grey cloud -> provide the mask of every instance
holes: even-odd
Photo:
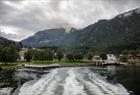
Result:
[[[108,0],[104,1],[105,5],[103,5],[107,7],[105,8],[110,8],[110,7],[115,9],[118,13],[128,11],[132,9],[134,9],[140,7],[140,0]]]
[[[18,29],[14,32],[18,33],[14,36],[9,34],[0,34],[0,36],[9,37],[7,38],[13,39],[20,40],[29,36],[33,34],[38,31],[50,28],[57,28],[61,27],[68,28],[73,27],[78,28],[82,28],[90,24],[94,23],[100,19],[109,19],[120,13],[122,13],[136,8],[140,6],[140,0],[0,0],[0,26],[8,26],[13,27]]]
[[[15,34],[7,34],[3,32],[0,31],[0,36],[10,39],[14,39],[15,40],[19,39],[17,35]]]

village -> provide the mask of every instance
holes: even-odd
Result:
[[[135,64],[140,62],[140,55],[136,54],[138,55],[134,54],[126,54],[128,55],[124,54],[120,54],[119,57],[117,54],[117,56],[114,54],[105,54],[101,55],[97,54],[93,54],[90,59],[86,59],[87,60],[88,60],[90,64],[97,66],[110,65],[122,65]],[[26,62],[27,60],[25,55],[28,50],[27,48],[22,48],[20,52],[19,51],[19,56],[17,60],[19,62]],[[64,61],[62,62],[67,62],[68,60],[66,56],[66,54],[63,54],[61,62]],[[53,64],[53,61],[57,59],[56,56],[55,58],[56,53],[54,53],[52,62]],[[85,58],[82,58],[77,61],[76,62],[80,61],[85,60]],[[33,50],[36,50],[34,47]],[[73,59],[72,61],[74,61]]]

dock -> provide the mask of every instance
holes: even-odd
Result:
[[[48,69],[57,68],[70,67],[86,67],[93,66],[95,65],[91,63],[89,64],[26,64],[18,65],[17,68],[27,68],[40,69]]]
[[[49,64],[45,65],[47,64],[43,64],[37,65],[39,64],[21,64],[23,65],[18,65],[17,68],[32,68],[39,69],[52,68],[57,68],[62,66],[58,64]]]
[[[95,62],[92,61],[91,63],[87,64],[26,64],[18,65],[17,68],[27,68],[40,69],[47,69],[56,68],[69,67],[83,67],[96,66],[102,66],[115,65],[123,65],[125,64],[121,64],[118,62],[111,63],[107,62],[103,62],[99,61],[97,62],[93,61]]]
[[[102,60],[94,60],[93,62],[92,60],[92,64],[95,66],[102,66],[115,65],[123,65],[119,63],[121,62],[116,61],[112,61]]]

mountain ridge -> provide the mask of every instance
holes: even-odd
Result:
[[[54,33],[53,35],[50,30],[44,30],[46,31],[50,31],[50,32],[46,33],[47,32],[38,32],[40,33],[44,36],[43,37],[42,41],[44,41],[43,45],[40,45],[37,41],[36,43],[37,38],[35,36],[39,37],[40,38],[39,40],[41,41],[42,36],[36,35],[39,33],[37,33],[34,35],[32,40],[30,40],[30,38],[25,39],[21,41],[24,45],[28,45],[34,47],[34,45],[30,44],[33,43],[38,47],[47,46],[51,46],[64,47],[62,46],[71,47],[84,47],[99,48],[103,48],[118,47],[121,49],[130,48],[131,45],[131,48],[138,48],[140,47],[139,43],[140,39],[140,17],[140,8],[136,8],[138,9],[133,10],[120,14],[109,20],[104,19],[99,21],[84,28],[79,30],[75,29],[72,30],[72,32],[66,33],[66,31],[64,30],[59,29],[55,31],[56,37]],[[60,37],[56,42],[54,39],[58,38],[57,36],[61,36]],[[50,37],[51,41],[49,42],[45,39],[50,39],[48,38]],[[62,32],[62,30],[64,34],[61,34]],[[49,36],[47,35],[49,35],[51,34],[51,36]],[[60,30],[61,32],[59,35]],[[56,33],[57,31],[58,33],[58,34]],[[46,40],[46,42],[45,44],[45,40]],[[31,42],[31,43],[29,43],[27,42]],[[127,13],[127,17],[126,15]],[[43,34],[44,33],[46,34]]]

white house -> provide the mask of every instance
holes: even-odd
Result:
[[[21,61],[26,61],[25,58],[25,51],[26,53],[28,49],[26,48],[22,48],[20,52],[19,53],[19,59],[16,60]]]
[[[92,59],[92,62],[96,65],[101,65],[103,60],[101,59],[99,55],[94,55]]]
[[[104,62],[108,64],[113,64],[117,63],[117,59],[115,55],[113,54],[107,54],[107,60]]]

